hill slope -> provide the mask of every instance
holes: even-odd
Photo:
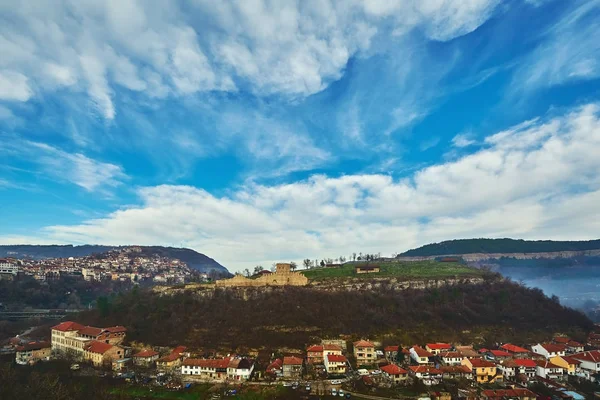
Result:
[[[0,257],[32,258],[33,259],[56,258],[81,257],[103,253],[115,249],[122,249],[132,246],[120,246],[86,245],[77,246],[69,245],[0,245]],[[178,259],[187,263],[190,267],[203,272],[208,272],[212,270],[222,273],[229,274],[229,271],[223,266],[213,259],[205,255],[190,249],[158,246],[136,246],[141,248],[143,254],[155,254],[166,257]]]
[[[482,238],[478,239],[465,239],[453,240],[430,244],[404,252],[398,257],[420,257],[450,255],[472,254],[477,253],[543,253],[573,251],[584,251],[600,249],[600,240],[580,241],[552,241],[548,240],[538,241],[532,241],[512,239],[507,238],[503,239],[489,239]]]

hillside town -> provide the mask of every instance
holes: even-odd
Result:
[[[452,382],[458,389],[453,398],[476,399],[520,399],[527,400],[539,398],[539,389],[552,393],[552,398],[577,400],[585,397],[576,389],[582,385],[600,385],[600,333],[591,333],[584,344],[563,335],[557,335],[546,342],[524,344],[502,343],[489,349],[468,344],[434,342],[409,345],[385,345],[367,338],[356,340],[326,339],[308,345],[303,352],[283,351],[266,355],[259,351],[246,354],[212,353],[180,346],[168,348],[128,343],[126,326],[94,327],[67,320],[52,327],[49,342],[27,341],[25,337],[11,339],[10,343],[15,353],[15,363],[22,365],[30,365],[54,359],[68,360],[73,370],[89,368],[134,382],[165,386],[175,389],[203,383],[234,385],[280,385],[309,394],[343,396],[348,398],[357,393],[376,393],[380,390],[399,393],[405,388],[422,388],[425,398],[450,399],[450,394],[439,390]]]
[[[88,281],[98,281],[147,282],[159,284],[176,284],[188,281],[193,272],[186,263],[177,259],[163,257],[153,254],[143,254],[141,248],[133,246],[120,249],[111,250],[105,253],[81,257],[33,259],[26,258],[22,259],[12,258],[0,259],[0,279],[13,279],[20,275],[30,276],[39,281],[57,280],[66,277],[82,278]],[[208,274],[203,274],[200,278],[208,279]]]

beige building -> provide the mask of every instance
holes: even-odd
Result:
[[[18,365],[24,365],[36,363],[38,361],[42,360],[46,360],[50,357],[51,353],[51,347],[50,343],[46,342],[30,342],[16,348],[15,361]]]
[[[230,279],[220,280],[216,281],[216,286],[221,287],[249,287],[272,286],[283,286],[287,285],[296,286],[304,286],[308,284],[308,279],[301,273],[291,271],[291,264],[283,263],[279,263],[275,265],[277,270],[273,273],[263,275],[255,279],[246,278],[241,275],[237,275]]]
[[[120,344],[125,339],[126,329],[120,326],[105,328],[99,328],[88,326],[84,326],[75,322],[67,321],[52,327],[51,332],[51,346],[54,353],[71,356],[77,359],[82,360],[89,359],[93,361],[99,358],[87,353],[88,345],[92,342],[96,342],[111,346]],[[121,357],[114,358],[123,358],[124,354],[121,352]],[[98,349],[98,345],[92,349],[94,350]],[[112,357],[112,350],[108,353]]]
[[[119,346],[93,340],[87,343],[84,348],[83,359],[91,362],[95,367],[106,366],[110,366],[114,360],[115,361],[123,359],[125,354],[125,350]]]
[[[376,358],[375,347],[373,343],[363,340],[361,340],[353,343],[353,350],[354,356],[358,365],[365,364],[370,364],[375,362]]]

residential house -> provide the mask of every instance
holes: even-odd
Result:
[[[409,366],[409,373],[415,377],[422,380],[424,384],[429,385],[435,384],[439,384],[442,379],[443,375],[443,371],[439,369],[432,366],[426,365],[419,365],[417,366]]]
[[[22,365],[33,364],[39,361],[49,359],[51,352],[51,344],[48,342],[31,342],[16,347],[15,360],[16,364]]]
[[[536,375],[537,369],[537,365],[535,361],[531,359],[524,358],[512,359],[518,367],[518,373],[524,376],[529,379],[533,379]]]
[[[185,352],[186,348],[185,346],[180,346],[173,349],[171,353],[156,360],[156,365],[158,370],[163,372],[170,371],[180,368],[184,357],[183,353]]]
[[[543,378],[548,379],[555,380],[562,380],[564,376],[565,369],[547,360],[540,360],[536,361],[536,365],[537,363],[536,375]]]
[[[439,370],[441,370],[443,375],[443,379],[467,379],[472,378],[472,374],[470,369],[465,365],[448,365],[439,367]]]
[[[503,380],[503,375],[497,371],[496,363],[491,362],[486,360],[478,359],[470,359],[466,358],[462,360],[462,365],[466,365],[471,371],[474,379],[479,383],[492,383]]]
[[[455,350],[461,354],[463,359],[464,358],[477,358],[481,357],[479,353],[478,352],[474,350],[473,346],[467,345],[465,346],[455,346]]]
[[[566,352],[570,354],[583,352],[584,350],[584,345],[578,342],[570,340],[566,345]]]
[[[436,355],[442,352],[446,352],[450,351],[453,347],[449,344],[445,343],[427,343],[425,347],[425,350],[435,355]]]
[[[340,354],[326,354],[324,357],[324,363],[327,373],[331,375],[341,375],[346,373],[348,365],[348,361],[346,357]]]
[[[565,369],[567,375],[576,375],[580,369],[581,361],[578,360],[570,356],[557,356],[550,359],[552,363]]]
[[[512,353],[502,350],[489,350],[486,354],[486,356],[492,359],[502,361],[500,360],[505,360],[513,357]]]
[[[410,349],[410,353],[411,357],[417,364],[421,365],[425,365],[432,364],[431,359],[434,355],[421,347],[415,345]]]
[[[338,345],[334,344],[323,344],[323,357],[327,356],[328,355],[342,355],[342,347]]]
[[[581,362],[580,366],[582,374],[583,372],[587,378],[591,380],[594,380],[593,376],[600,373],[600,350],[592,350],[594,351],[589,351],[578,353],[571,355],[572,358]]]
[[[281,359],[276,359],[268,365],[265,371],[267,375],[268,374],[272,376],[283,376],[283,360]]]
[[[300,378],[302,374],[303,364],[303,359],[293,356],[288,356],[283,358],[283,362],[282,369],[284,378]]]
[[[153,363],[159,359],[159,353],[151,349],[145,349],[133,355],[133,364],[140,366],[149,366],[153,365]]]
[[[187,377],[191,377],[202,380],[221,381],[225,381],[228,376],[228,368],[230,364],[231,358],[211,359],[206,359],[188,358],[182,361],[181,374]]]
[[[356,274],[360,274],[379,273],[380,271],[380,267],[375,265],[359,265],[361,266],[356,266],[355,269]]]
[[[442,352],[444,353],[439,353],[439,356],[442,361],[446,366],[461,365],[461,362],[464,357],[463,357],[461,353],[457,352]]]
[[[401,368],[394,364],[389,364],[384,366],[380,367],[380,369],[385,377],[393,383],[395,384],[406,383],[408,376],[408,371]]]
[[[78,359],[85,360],[85,345],[92,341],[101,342],[105,344],[118,345],[124,340],[126,332],[126,328],[119,326],[104,328],[99,328],[86,326],[70,321],[65,321],[51,328],[51,341],[52,351],[59,354],[68,354]]]
[[[397,360],[398,353],[400,349],[401,348],[397,345],[390,345],[392,346],[387,346],[384,348],[384,352],[385,358],[389,361],[393,362]]]
[[[501,346],[500,347],[501,350],[504,350],[512,354],[513,354],[514,357],[519,358],[526,358],[531,356],[531,352],[528,350],[522,347],[517,346],[509,343],[508,343]]]
[[[532,346],[532,351],[536,354],[543,356],[547,359],[558,356],[564,356],[566,352],[566,346],[561,344],[547,343],[542,343],[544,344],[539,344]]]
[[[353,345],[354,356],[358,365],[368,364],[372,364],[376,359],[375,347],[373,343],[365,340],[359,340],[361,341],[354,342]]]
[[[307,348],[307,362],[310,364],[318,364],[323,363],[323,345],[312,345]]]
[[[481,393],[481,398],[488,400],[505,400],[509,399],[514,400],[536,400],[537,394],[527,389],[521,388],[515,388],[511,389],[483,390]]]
[[[234,381],[245,381],[249,380],[254,369],[254,362],[246,358],[233,358],[229,363],[227,367],[227,378]]]
[[[86,343],[84,347],[84,360],[90,361],[95,367],[110,366],[113,361],[119,360],[125,358],[125,349],[118,345],[113,345],[109,343],[93,340]]]

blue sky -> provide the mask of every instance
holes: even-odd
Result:
[[[155,244],[191,247],[217,259],[233,271],[283,260],[347,256],[353,252],[380,252],[387,255],[430,242],[465,237],[513,237],[537,239],[593,239],[600,229],[600,1],[516,0],[297,1],[234,1],[217,3],[199,0],[184,2],[104,1],[38,1],[35,7],[14,0],[0,3],[0,243],[56,243]]]

